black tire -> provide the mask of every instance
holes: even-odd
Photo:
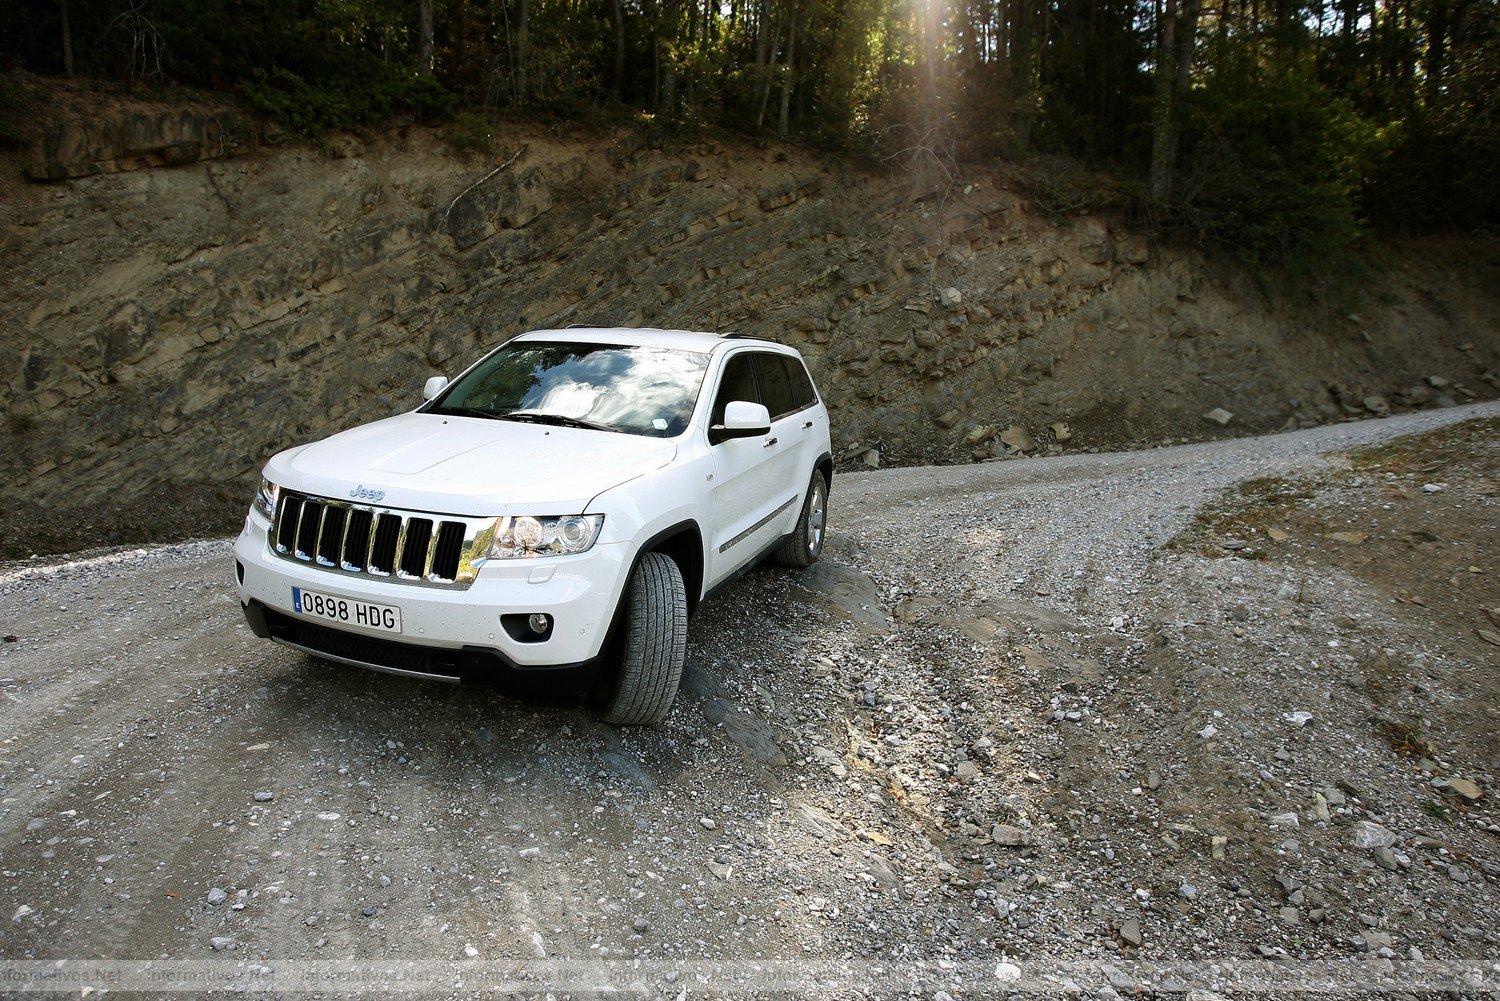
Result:
[[[633,572],[626,597],[618,678],[603,715],[607,722],[625,725],[658,725],[666,720],[679,687],[685,659],[687,628],[687,603],[683,579],[677,564],[665,555],[653,552],[645,554]]]
[[[827,506],[828,489],[826,479],[821,471],[813,471],[804,504],[795,531],[774,551],[774,559],[781,565],[791,567],[809,567],[819,559],[826,536]]]

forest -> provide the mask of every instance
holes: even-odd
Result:
[[[481,151],[501,124],[519,119],[607,124],[631,121],[665,136],[712,130],[773,137],[900,164],[920,159],[951,175],[974,161],[1007,160],[1034,180],[1038,198],[1054,211],[1115,210],[1165,236],[1228,252],[1249,263],[1315,262],[1355,244],[1363,234],[1493,226],[1500,205],[1500,0],[0,0],[7,31],[0,80],[0,137],[16,142],[28,98],[15,73],[96,78],[143,88],[197,87],[219,91],[301,135],[372,126],[397,118],[446,123],[457,140]]]

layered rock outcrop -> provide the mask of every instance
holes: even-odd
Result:
[[[28,178],[44,182],[165,166],[179,166],[195,162],[243,155],[254,151],[260,143],[259,130],[254,122],[232,109],[187,109],[127,112],[99,119],[59,122],[44,129],[25,167]]]
[[[103,165],[154,140],[61,141],[42,160],[99,167],[58,184],[24,186],[2,209],[0,476],[7,485],[3,517],[24,519],[29,531],[95,519],[151,526],[141,510],[209,496],[222,512],[241,508],[261,462],[273,450],[416,404],[426,375],[455,372],[487,348],[524,329],[577,322],[731,329],[788,340],[804,350],[831,405],[838,447],[852,454],[875,448],[885,462],[966,461],[1008,451],[1001,433],[1017,426],[1036,449],[1098,448],[1220,431],[1200,416],[1219,405],[1236,414],[1232,431],[1327,419],[1368,394],[1415,405],[1403,392],[1428,375],[1458,381],[1451,393],[1493,393],[1498,303],[1491,245],[1479,263],[1448,244],[1389,263],[1376,296],[1337,302],[1302,290],[1267,290],[1091,216],[1051,219],[1032,210],[1024,191],[1002,171],[979,171],[936,193],[927,179],[746,143],[662,147],[630,134],[581,140],[518,135],[490,162],[455,158],[420,128],[391,138],[256,151],[256,130],[245,124],[240,158],[158,157],[171,168],[108,173]],[[197,135],[223,117],[184,115]]]

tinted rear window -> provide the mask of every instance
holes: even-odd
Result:
[[[802,362],[798,359],[786,356],[781,356],[787,370],[796,409],[800,409],[813,405],[816,401],[816,393],[810,378]]]
[[[778,354],[759,353],[755,355],[757,370],[759,374],[762,399],[773,420],[795,411],[798,407],[795,402],[792,386],[782,356]]]

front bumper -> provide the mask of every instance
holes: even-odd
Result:
[[[291,561],[273,554],[268,543],[269,521],[252,511],[235,545],[239,598],[255,634],[332,659],[398,673],[511,686],[512,676],[589,674],[601,654],[630,569],[628,545],[600,544],[577,556],[490,562],[466,590],[454,590],[377,580]],[[294,609],[292,587],[400,608],[402,632],[398,634],[350,623],[335,624]],[[501,617],[541,612],[553,617],[551,633],[542,641],[517,641],[503,625]]]

